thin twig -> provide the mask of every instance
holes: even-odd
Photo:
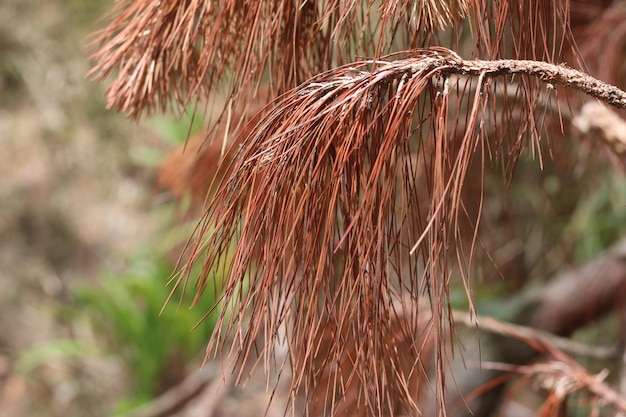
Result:
[[[606,360],[613,360],[617,358],[619,352],[616,348],[601,346],[592,346],[530,327],[517,325],[503,322],[487,316],[479,316],[475,319],[468,313],[461,311],[453,311],[453,316],[455,323],[464,325],[470,327],[476,327],[480,330],[501,335],[514,337],[525,340],[531,340],[550,345],[571,355],[584,356],[591,358]]]
[[[189,376],[179,384],[152,401],[130,412],[118,417],[162,417],[171,415],[185,406],[195,398],[202,394],[207,386],[214,386],[210,382],[218,376],[221,370],[217,364],[206,364],[203,369]]]
[[[176,417],[213,417],[218,411],[218,407],[223,399],[230,391],[234,383],[234,374],[231,372],[226,372],[222,378],[217,377],[212,380],[210,384],[206,385],[202,391],[197,396],[186,409],[177,414]]]

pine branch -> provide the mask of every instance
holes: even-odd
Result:
[[[196,279],[197,301],[218,268],[227,271],[221,290],[224,308],[210,350],[217,353],[232,335],[237,335],[239,359],[244,363],[258,354],[269,364],[276,339],[285,325],[294,374],[292,391],[308,393],[322,365],[342,361],[344,345],[354,344],[353,377],[363,381],[357,398],[366,410],[388,397],[412,410],[416,406],[403,393],[410,382],[411,372],[405,372],[407,359],[418,363],[420,343],[416,340],[408,351],[399,352],[386,342],[398,331],[391,324],[398,313],[394,305],[395,298],[431,299],[432,335],[439,343],[435,349],[439,396],[443,395],[447,354],[442,341],[449,337],[444,324],[452,319],[445,308],[451,276],[450,259],[458,259],[464,285],[470,295],[469,266],[462,264],[460,214],[463,206],[461,192],[471,164],[484,164],[486,148],[496,155],[506,155],[513,166],[527,145],[527,134],[538,141],[540,128],[534,119],[539,81],[574,88],[618,106],[626,105],[626,93],[571,68],[539,62],[508,60],[465,60],[443,47],[408,52],[403,59],[364,60],[328,71],[293,89],[263,109],[265,114],[251,130],[236,153],[188,249],[176,286],[186,286],[192,266],[201,261],[204,272]],[[492,93],[494,79],[511,75],[520,76],[518,100],[491,106],[489,101],[503,99]],[[346,391],[350,381],[334,381],[325,400],[332,409],[336,393]],[[318,350],[326,331],[334,336],[327,350]],[[460,74],[453,86],[445,84],[450,74]],[[489,107],[500,108],[500,115],[491,114]],[[509,110],[512,105],[518,110],[515,120]],[[458,136],[454,130],[461,125],[464,130]],[[419,315],[415,301],[413,315]],[[479,218],[469,220],[477,226]],[[472,89],[469,98],[462,95]]]
[[[122,0],[117,3],[105,28],[97,32],[92,43],[94,65],[88,75],[107,84],[107,106],[126,113],[132,118],[158,111],[184,111],[194,99],[204,100],[215,92],[216,86],[226,85],[229,96],[244,104],[250,89],[255,90],[263,78],[267,78],[272,92],[279,94],[337,63],[351,62],[358,56],[381,56],[396,51],[398,43],[404,48],[425,47],[439,42],[436,36],[440,30],[467,19],[475,37],[475,54],[482,57],[496,58],[504,51],[514,51],[514,57],[553,61],[557,45],[564,46],[568,31],[567,3],[554,0],[500,0],[497,5],[483,0],[386,0],[382,2],[333,0],[310,0],[299,2],[291,0],[263,0],[253,1],[225,0],[217,3],[200,0],[172,0],[165,4],[158,0]],[[461,43],[457,33],[456,45]]]
[[[449,65],[450,69],[443,69],[444,73],[448,71],[459,74],[478,76],[482,74],[489,77],[493,77],[505,75],[523,74],[538,78],[542,81],[551,84],[555,84],[573,88],[618,108],[626,108],[626,93],[613,85],[600,81],[589,75],[577,70],[561,65],[556,65],[542,62],[523,60],[507,60],[485,61],[476,60],[472,61],[459,59],[453,55],[452,63],[448,62],[435,64],[440,67]]]
[[[626,108],[626,92],[610,84],[606,83],[580,71],[565,66],[529,60],[464,60],[452,51],[438,48],[439,52],[429,55],[423,55],[418,57],[393,61],[376,60],[359,62],[352,65],[354,69],[367,65],[377,65],[374,71],[366,71],[354,72],[350,75],[345,75],[329,80],[324,83],[314,82],[308,85],[315,88],[319,87],[325,89],[339,87],[347,88],[370,79],[382,79],[387,76],[396,78],[420,76],[426,73],[433,77],[439,74],[444,75],[452,74],[473,76],[496,77],[510,75],[522,74],[537,78],[550,85],[555,84],[573,88],[618,108]],[[404,83],[398,87],[403,88]]]

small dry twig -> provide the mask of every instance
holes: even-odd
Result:
[[[203,369],[193,373],[180,383],[149,403],[135,410],[123,415],[123,417],[164,417],[172,415],[186,406],[204,392],[207,386],[212,386],[211,381],[215,380],[220,381],[221,370],[218,364],[206,364]]]
[[[500,321],[488,316],[479,316],[474,318],[470,314],[460,311],[453,311],[454,323],[477,328],[481,331],[483,331],[516,338],[525,341],[532,341],[537,342],[543,345],[549,345],[571,355],[581,356],[604,360],[615,360],[619,353],[617,347],[593,346],[578,342],[564,337],[560,337],[553,334],[530,327],[517,325]]]

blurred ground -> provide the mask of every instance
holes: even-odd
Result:
[[[88,63],[85,36],[96,27],[96,20],[113,3],[76,0],[3,0],[0,4],[0,196],[0,409],[5,417],[37,416],[107,415],[111,405],[125,391],[123,369],[114,359],[85,355],[75,360],[55,360],[54,355],[37,366],[21,366],[24,355],[51,341],[77,337],[88,341],[94,338],[88,327],[66,320],[59,312],[72,301],[67,292],[76,283],[93,282],[104,269],[123,268],[125,256],[151,237],[158,226],[157,215],[150,209],[155,203],[151,171],[134,163],[130,156],[134,147],[159,144],[154,134],[105,109],[101,87],[85,79]],[[68,355],[61,350],[59,356]]]

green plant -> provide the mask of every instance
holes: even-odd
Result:
[[[86,312],[99,336],[106,342],[107,353],[119,356],[128,369],[132,382],[132,392],[118,408],[122,411],[149,400],[162,390],[179,381],[164,381],[168,366],[186,365],[202,352],[215,324],[215,314],[206,316],[206,310],[190,307],[185,299],[180,304],[173,302],[164,307],[164,302],[170,294],[171,288],[165,285],[174,266],[152,252],[132,256],[121,273],[106,271],[98,286],[84,287],[76,291],[77,309]],[[206,297],[202,299],[203,303],[216,303],[212,293],[208,291]],[[203,325],[192,331],[197,324],[203,320]],[[176,291],[173,296],[178,297],[181,291]]]

